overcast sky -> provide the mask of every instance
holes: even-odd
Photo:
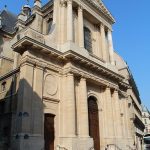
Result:
[[[116,20],[116,22],[114,26],[113,27],[114,32],[113,33],[114,48],[127,62],[133,74],[139,90],[140,91],[141,99],[146,106],[150,109],[150,86],[149,88],[150,82],[150,0],[103,0],[107,7],[110,11]],[[7,9],[17,14],[20,11],[23,4],[26,4],[26,0],[0,0],[0,10],[2,10],[3,9],[5,5],[7,5]],[[33,1],[34,0],[30,0],[30,4],[32,5]],[[49,0],[43,0],[43,3],[45,3]]]

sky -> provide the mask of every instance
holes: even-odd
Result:
[[[114,17],[116,21],[116,22],[113,26],[113,36],[114,48],[124,59],[128,64],[131,70],[139,90],[141,99],[144,105],[148,107],[149,111],[150,109],[150,86],[149,88],[150,82],[150,0],[103,0],[104,3]],[[6,4],[7,5],[7,9],[17,14],[20,12],[21,8],[25,3],[26,5],[26,0],[0,0],[0,10],[4,9]],[[33,0],[30,0],[31,7],[33,3]],[[43,0],[43,3],[45,3],[49,0]]]

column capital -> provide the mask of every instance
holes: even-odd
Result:
[[[60,3],[61,6],[64,7],[66,6],[66,0],[61,0]]]
[[[72,0],[66,0],[67,2],[67,4],[72,4]]]
[[[105,28],[105,26],[102,22],[100,24],[100,28]]]
[[[106,86],[105,92],[106,91],[110,91],[111,90],[110,86]]]
[[[110,33],[114,32],[113,31],[112,29],[108,28],[107,27],[107,31]]]
[[[114,89],[114,93],[118,93],[120,91],[118,89]]]
[[[118,89],[115,89],[113,93],[113,95],[118,97],[119,93]]]
[[[42,63],[36,62],[35,67],[41,70],[45,70],[46,66],[46,64]]]
[[[112,30],[108,28],[107,29],[108,34],[112,34]]]
[[[67,76],[74,76],[74,74],[72,73],[67,73],[66,77]]]
[[[78,5],[78,11],[83,11],[83,7],[80,5]]]
[[[86,81],[86,78],[85,77],[81,77],[80,81]]]

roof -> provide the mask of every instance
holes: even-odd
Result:
[[[142,110],[143,112],[147,112],[150,113],[147,107],[143,105],[142,106]]]
[[[15,32],[15,28],[14,28],[17,21],[17,16],[6,10],[3,10],[0,14],[2,21],[2,26],[1,30],[2,30],[7,33],[12,34]]]

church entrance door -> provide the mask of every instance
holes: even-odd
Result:
[[[99,132],[100,134],[99,129],[99,118],[97,100],[95,97],[89,97],[88,100],[88,107],[89,123],[89,133],[90,137],[92,137],[94,141],[94,149],[96,150],[100,150],[100,137]]]
[[[55,115],[51,114],[45,114],[44,119],[44,134],[45,146],[45,150],[54,150],[54,142],[55,136],[54,121]]]

